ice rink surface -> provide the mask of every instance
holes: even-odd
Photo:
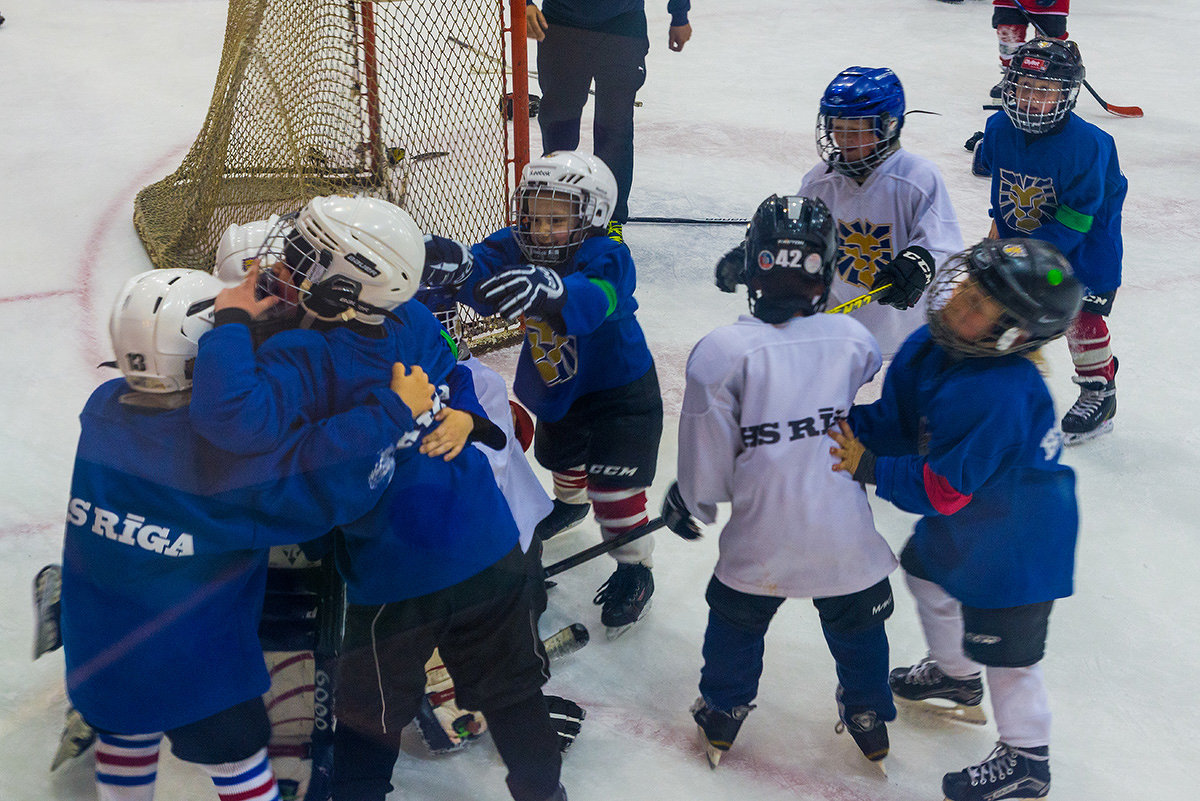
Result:
[[[0,533],[0,800],[94,799],[90,755],[48,774],[65,707],[61,652],[31,663],[30,582],[39,567],[58,558],[79,411],[92,388],[113,374],[95,365],[110,357],[106,326],[110,301],[125,278],[150,266],[130,222],[135,192],[176,168],[206,115],[223,37],[225,3],[212,0],[8,0],[0,41]],[[1196,30],[1200,28],[1200,6],[1190,0],[1136,3],[1096,0],[1078,3],[1068,29],[1081,46],[1091,84],[1111,103],[1143,106],[1144,120],[1116,119],[1082,93],[1077,112],[1113,134],[1130,187],[1124,216],[1125,278],[1110,324],[1121,365],[1116,432],[1065,454],[1078,473],[1082,520],[1075,595],[1056,604],[1045,666],[1055,717],[1052,749],[1053,799],[1194,799],[1199,762],[1191,733],[1199,655],[1200,608],[1192,591],[1200,553],[1198,470],[1200,383],[1193,318],[1200,301],[1195,212],[1200,196]],[[694,3],[692,40],[681,54],[667,51],[665,2],[651,0],[648,76],[637,115],[637,162],[631,214],[744,218],[768,193],[793,191],[816,157],[812,131],[820,92],[837,71],[852,64],[893,67],[906,87],[908,107],[937,113],[908,116],[903,145],[934,160],[944,172],[968,243],[987,231],[987,182],[971,176],[962,142],[985,121],[980,105],[998,76],[989,2],[955,5],[929,0],[750,0]],[[892,726],[888,778],[863,760],[847,735],[835,735],[834,671],[808,601],[786,603],[771,627],[759,703],[718,772],[708,770],[686,709],[695,697],[706,609],[702,595],[716,557],[716,527],[698,544],[657,533],[655,609],[620,641],[605,642],[591,595],[613,568],[604,557],[561,575],[543,626],[548,632],[577,619],[593,630],[593,644],[557,665],[549,691],[576,699],[589,710],[583,732],[565,762],[563,779],[573,801],[935,799],[942,774],[982,760],[996,739],[994,726],[971,727],[904,711]],[[639,268],[639,316],[657,361],[669,417],[651,502],[656,507],[675,471],[675,432],[686,356],[698,337],[744,310],[744,299],[719,293],[710,282],[714,262],[740,235],[739,228],[629,225],[625,235]],[[448,758],[430,758],[414,736],[396,767],[397,798],[505,800],[504,768],[487,740]],[[897,610],[889,624],[893,665],[910,664],[925,653],[913,607],[902,580],[895,580]],[[210,799],[215,793],[201,773],[164,755],[158,798]],[[1047,347],[1051,388],[1061,411],[1076,397],[1066,345]],[[877,525],[897,551],[910,532],[913,518],[877,502]],[[547,544],[546,559],[556,560],[598,539],[591,522]],[[485,358],[508,376],[516,357],[512,350]]]

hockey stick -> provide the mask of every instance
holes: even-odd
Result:
[[[672,217],[643,216],[639,217],[629,217],[625,222],[630,223],[659,224],[702,225],[722,225],[727,224],[748,225],[749,221],[745,219],[731,218],[694,218]]]
[[[1093,88],[1086,79],[1082,79],[1083,86],[1107,112],[1119,117],[1134,118],[1140,118],[1144,116],[1142,108],[1135,106],[1116,106],[1105,101]],[[1030,13],[1022,4],[1021,0],[1013,0],[1016,7],[1034,28],[1038,35],[1044,38],[1053,38],[1046,35],[1045,31],[1041,28]]]
[[[639,527],[623,533],[615,538],[590,547],[571,556],[554,563],[545,568],[545,576],[550,577],[569,569],[598,556],[616,549],[628,543],[654,532],[666,525],[664,519],[660,516]]]
[[[877,294],[891,287],[891,283],[889,283],[873,289],[866,293],[825,311],[828,314],[849,313],[868,304],[874,300]]]

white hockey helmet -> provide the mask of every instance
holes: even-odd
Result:
[[[276,269],[265,288],[290,304],[298,300],[301,306],[322,320],[354,317],[366,323],[381,324],[385,312],[410,299],[418,288],[425,257],[423,235],[409,214],[390,202],[370,197],[323,196],[311,200],[292,218],[283,219],[278,238],[284,248],[281,254],[270,247],[277,237],[271,235],[259,258],[269,266],[272,256],[280,256],[290,268],[291,287]]]
[[[153,270],[131,277],[119,293],[110,318],[110,334],[118,365],[130,387],[141,392],[163,394],[189,389],[192,384],[192,371],[200,337],[213,327],[213,300],[225,286],[216,276],[199,270],[174,268]]]
[[[235,284],[243,280],[251,263],[255,260],[264,246],[273,251],[282,249],[282,241],[273,245],[267,241],[279,222],[279,216],[273,214],[268,219],[249,222],[243,225],[233,224],[226,229],[218,243],[213,274],[227,284]]]
[[[596,156],[578,151],[556,151],[532,160],[525,166],[511,206],[512,231],[523,253],[532,263],[551,266],[567,261],[593,229],[603,229],[611,219],[617,200],[616,180],[607,165]],[[542,224],[549,223],[552,230],[566,232],[565,242],[550,242],[535,229],[534,201],[565,201],[562,214],[553,214],[547,220],[545,207],[537,209]]]

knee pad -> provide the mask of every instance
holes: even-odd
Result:
[[[1022,606],[998,609],[982,609],[962,606],[964,626],[963,651],[973,660],[988,667],[1018,668],[1032,666],[1044,657],[1049,615],[1054,602],[1048,601]]]
[[[883,623],[891,614],[894,608],[894,601],[889,579],[885,578],[876,584],[863,590],[843,596],[814,599],[813,602],[818,611],[823,625],[833,631],[850,633],[863,630]]]

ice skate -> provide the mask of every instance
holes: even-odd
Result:
[[[1115,380],[1107,381],[1101,377],[1089,377],[1073,376],[1072,380],[1080,386],[1080,395],[1074,404],[1062,419],[1063,444],[1069,446],[1084,442],[1111,431],[1116,410]]]
[[[553,509],[535,526],[535,534],[540,540],[545,541],[578,525],[586,518],[591,505],[587,503],[575,504],[567,503],[555,498],[553,502]]]
[[[961,679],[949,677],[941,670],[933,659],[927,658],[915,665],[893,669],[889,676],[889,684],[895,697],[899,700],[933,713],[963,722],[981,725],[988,721],[982,706],[983,688],[981,677],[977,676]]]
[[[738,705],[728,712],[717,710],[709,706],[702,696],[693,703],[690,711],[698,726],[698,733],[711,769],[716,769],[722,756],[729,750],[741,726],[749,712],[754,709],[755,705]]]
[[[955,773],[945,774],[941,788],[947,801],[1031,801],[1047,797],[1050,784],[1048,746],[1017,748],[999,741],[996,747],[986,760]]]
[[[886,768],[883,762],[889,751],[889,740],[886,723],[879,719],[875,710],[848,711],[843,702],[843,688],[839,685],[836,692],[839,720],[834,730],[839,734],[848,731],[865,757],[876,765],[886,775]]]
[[[601,621],[606,628],[606,635],[609,640],[617,639],[643,618],[650,608],[650,599],[654,589],[653,577],[649,568],[640,564],[619,564],[614,573],[598,590],[593,603],[602,606]]]

